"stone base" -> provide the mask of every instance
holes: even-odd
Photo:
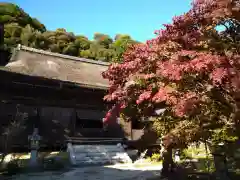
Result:
[[[126,163],[131,163],[132,161],[128,155],[124,150],[125,149],[120,148],[116,145],[74,145],[68,144],[68,151],[70,155],[70,160],[72,165],[90,165],[107,164]]]

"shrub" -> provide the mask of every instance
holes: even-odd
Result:
[[[160,153],[153,153],[151,157],[150,158],[151,161],[153,162],[157,162],[161,161],[162,157],[161,157]]]
[[[13,160],[11,161],[7,164],[6,169],[7,173],[11,175],[14,174],[18,173],[21,169],[20,161],[18,160]]]

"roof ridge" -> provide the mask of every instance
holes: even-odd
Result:
[[[62,54],[58,53],[56,53],[52,52],[39,49],[29,47],[19,44],[18,45],[16,49],[19,51],[19,50],[23,50],[37,53],[45,55],[53,56],[61,58],[68,59],[66,60],[78,61],[94,64],[106,66],[108,66],[111,64],[107,62],[102,62],[90,59],[76,57]]]

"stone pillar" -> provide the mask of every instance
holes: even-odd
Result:
[[[28,137],[28,139],[30,142],[31,155],[30,160],[30,164],[29,164],[31,168],[34,168],[38,166],[38,156],[39,142],[41,139],[41,138],[38,134],[38,128],[34,128],[33,134]]]

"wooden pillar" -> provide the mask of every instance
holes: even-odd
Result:
[[[71,136],[75,136],[76,123],[76,119],[77,115],[76,109],[74,109],[72,115],[69,130],[70,128],[71,134],[70,132]]]
[[[41,119],[40,116],[39,107],[36,107],[35,110],[36,114],[36,118],[34,124],[35,122],[35,128],[40,128],[40,125],[41,121],[40,123]]]

